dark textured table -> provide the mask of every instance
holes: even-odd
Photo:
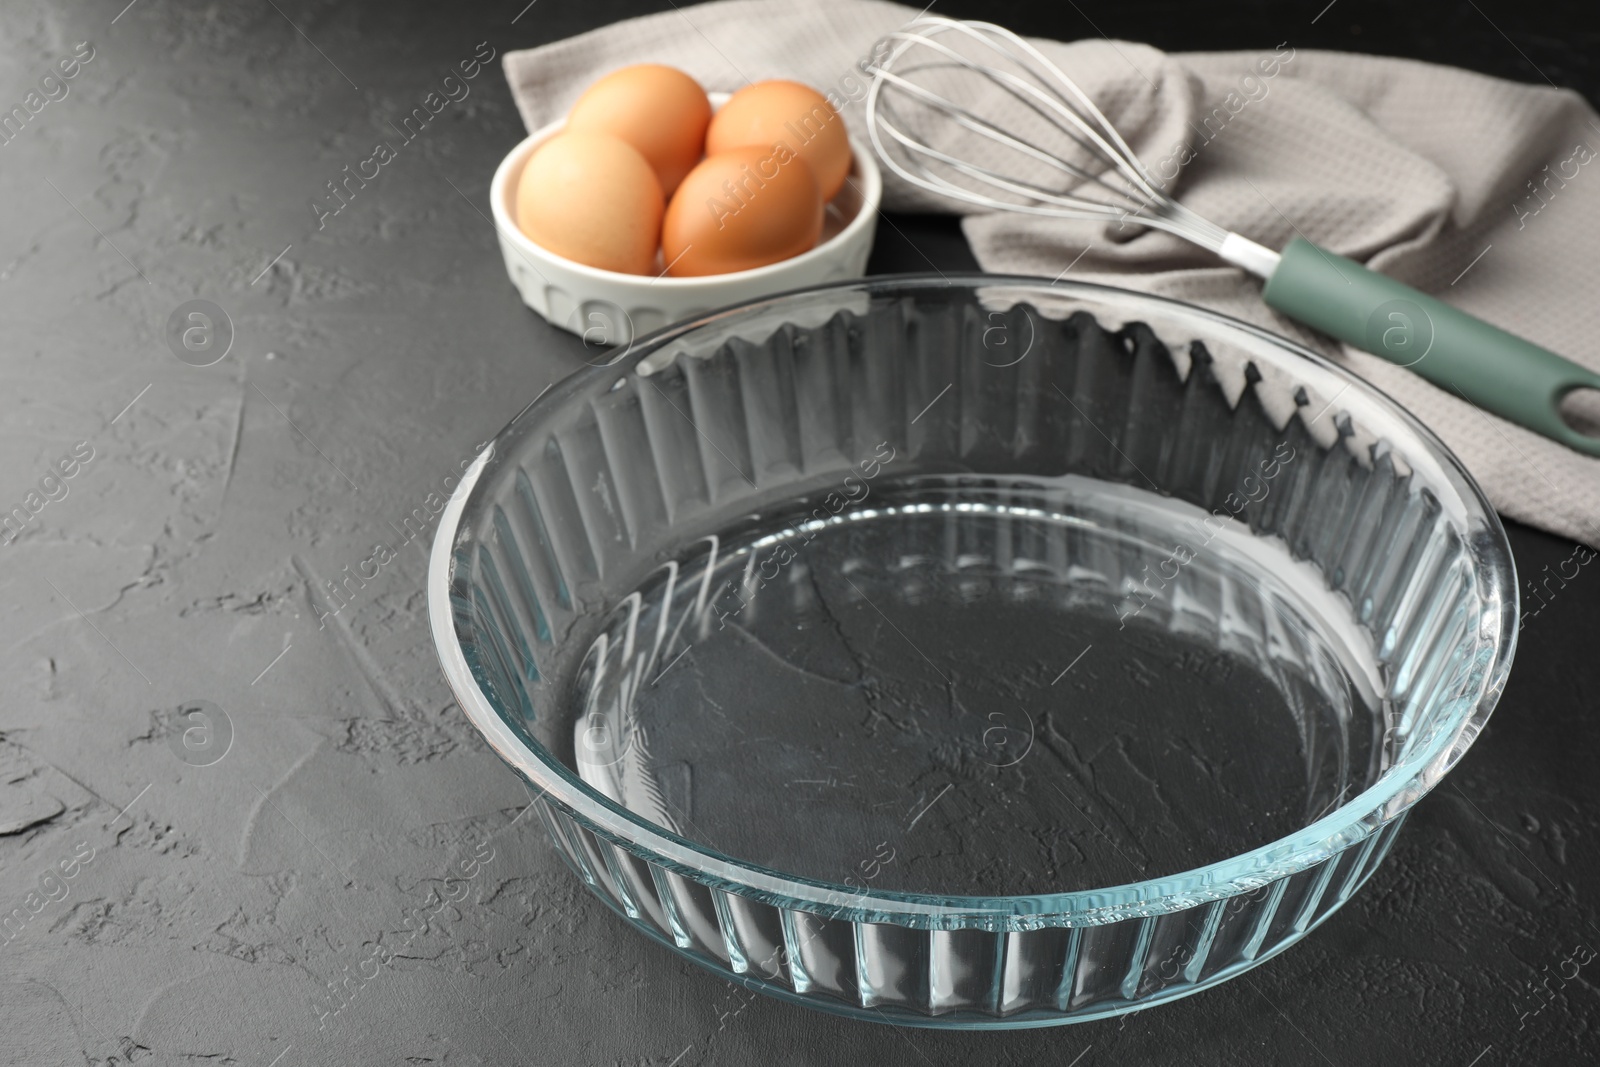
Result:
[[[559,38],[658,6],[626,0],[341,5],[322,0],[13,0],[0,15],[0,109],[26,108],[0,144],[0,413],[4,444],[0,499],[29,516],[1,535],[4,705],[0,705],[0,1046],[8,1064],[654,1064],[1126,1064],[1427,1063],[1467,1067],[1595,1061],[1600,898],[1596,620],[1600,572],[1584,567],[1528,619],[1510,686],[1488,729],[1457,771],[1420,806],[1372,884],[1300,946],[1216,991],[1118,1021],[993,1035],[915,1031],[841,1021],[742,992],[640,938],[581,889],[522,810],[527,795],[464,723],[438,672],[424,618],[425,547],[446,477],[543,386],[582,365],[582,345],[525,310],[507,282],[486,213],[488,175],[521,128],[494,62],[336,215],[326,189],[463,60]],[[1170,48],[1332,47],[1411,56],[1599,95],[1593,2],[1461,4],[1093,2],[1016,6],[941,0],[939,11],[1001,19],[1022,31],[1070,38],[1101,32]],[[950,220],[901,218],[880,230],[875,272],[972,264]],[[190,300],[213,301],[232,319],[232,348],[213,366],[186,365],[168,349],[168,316]],[[1523,575],[1574,571],[1574,545],[1516,526],[1510,532]],[[336,615],[312,591],[357,572],[365,576]]]

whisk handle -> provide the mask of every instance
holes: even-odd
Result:
[[[1600,388],[1600,376],[1554,353],[1474,317],[1446,303],[1297,237],[1283,250],[1280,263],[1267,280],[1263,300],[1273,308],[1349,344],[1409,368],[1440,387],[1457,392],[1479,407],[1586,454],[1600,456],[1600,439],[1582,434],[1563,422],[1558,409],[1561,398],[1575,387]]]

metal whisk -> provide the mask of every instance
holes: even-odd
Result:
[[[1580,451],[1600,457],[1600,440],[1580,433],[1561,419],[1560,398],[1575,388],[1600,388],[1600,375],[1299,237],[1278,253],[1206,219],[1169,197],[1095,103],[1067,74],[1024,38],[996,24],[923,15],[887,36],[867,71],[873,75],[866,102],[869,137],[889,171],[920,189],[990,210],[1100,221],[1130,222],[1170,232],[1265,280],[1263,299],[1271,307],[1337,338],[1399,364],[1499,415]],[[962,130],[986,150],[983,163],[939,147],[941,135]]]

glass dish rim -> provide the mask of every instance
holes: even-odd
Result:
[[[858,921],[950,928],[973,925],[1009,929],[1108,923],[1130,916],[1163,914],[1248,892],[1318,865],[1405,815],[1462,758],[1498,702],[1512,663],[1518,634],[1519,592],[1510,546],[1498,516],[1474,479],[1437,436],[1394,399],[1347,368],[1287,338],[1242,320],[1174,298],[1098,283],[971,272],[878,275],[795,289],[733,304],[647,334],[605,364],[582,367],[548,387],[501,428],[465,471],[439,519],[426,580],[430,627],[443,673],[461,709],[502,759],[538,790],[530,803],[551,800],[594,831],[640,857],[714,886],[774,903]],[[1414,436],[1468,507],[1468,526],[1481,525],[1481,535],[1464,540],[1484,589],[1501,590],[1494,654],[1475,691],[1432,740],[1390,767],[1375,783],[1310,824],[1249,851],[1156,878],[1057,893],[980,896],[864,889],[790,874],[729,856],[653,823],[600,794],[538,745],[531,746],[485,695],[473,676],[455,627],[450,595],[462,518],[500,441],[543,411],[554,411],[601,379],[614,379],[681,337],[735,316],[840,290],[883,292],[937,288],[1004,288],[1080,298],[1093,306],[1151,306],[1209,330],[1238,333],[1314,365],[1346,383],[1335,400],[1351,389]],[[1420,782],[1424,788],[1400,798]]]

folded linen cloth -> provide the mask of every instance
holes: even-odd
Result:
[[[1591,257],[1600,249],[1600,164],[1600,121],[1577,92],[1511,82],[1422,62],[1295,48],[1292,40],[1262,51],[1166,54],[1143,44],[1097,39],[1033,42],[1079,83],[1173,196],[1205,217],[1275,249],[1298,234],[1600,371],[1600,307]],[[1102,223],[983,212],[918,190],[885,173],[885,207],[897,210],[964,213],[963,229],[981,266],[987,271],[1069,277],[1162,293],[1260,324],[1339,360],[1409,408],[1461,458],[1502,514],[1600,548],[1600,462],[1491,415],[1402,368],[1312,332],[1263,305],[1259,281],[1168,234]],[[530,131],[562,115],[591,82],[612,68],[655,61],[684,69],[710,90],[730,91],[767,77],[800,80],[829,95],[855,133],[863,134],[866,79],[859,67],[879,37],[914,17],[916,9],[874,0],[723,0],[630,20],[539,48],[505,54],[504,69],[517,105]]]

